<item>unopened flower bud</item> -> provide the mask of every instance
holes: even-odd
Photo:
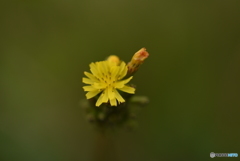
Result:
[[[118,56],[114,55],[110,55],[107,59],[107,61],[109,61],[116,64],[117,65],[121,64],[120,63],[120,60]]]
[[[131,60],[128,64],[127,66],[128,68],[128,74],[131,75],[135,73],[138,69],[141,64],[143,63],[146,58],[148,58],[149,54],[146,50],[146,48],[141,48],[140,50],[135,53]]]

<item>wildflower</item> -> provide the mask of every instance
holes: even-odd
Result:
[[[131,75],[137,71],[139,67],[144,61],[147,57],[148,59],[149,54],[146,50],[146,48],[141,48],[140,50],[135,53],[131,60],[128,64],[127,66],[128,68],[128,74]]]
[[[84,78],[82,79],[83,83],[88,84],[90,84],[88,86],[84,86],[83,89],[88,92],[86,95],[87,99],[93,98],[94,97],[100,93],[101,93],[95,105],[99,106],[103,103],[108,103],[109,101],[111,106],[117,106],[117,101],[119,104],[125,102],[124,98],[119,94],[118,90],[128,93],[133,94],[135,93],[135,88],[125,85],[133,78],[132,76],[124,80],[121,80],[126,76],[128,69],[124,61],[120,62],[117,56],[110,56],[106,61],[102,61],[93,63],[90,64],[90,69],[91,73],[85,72],[83,73],[89,78]]]

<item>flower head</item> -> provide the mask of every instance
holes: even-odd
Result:
[[[89,85],[82,88],[89,93],[86,94],[87,99],[93,98],[94,97],[100,93],[101,93],[96,103],[96,106],[100,106],[102,103],[106,103],[110,102],[111,107],[112,106],[117,106],[117,102],[121,103],[125,102],[124,98],[119,94],[118,90],[132,94],[134,94],[135,90],[135,88],[125,85],[126,84],[132,79],[132,76],[124,80],[121,80],[126,76],[128,69],[125,63],[126,62],[115,61],[118,60],[115,55],[114,57],[110,57],[106,61],[102,61],[93,63],[90,64],[90,71],[93,73],[84,72],[84,74],[89,78],[83,78],[82,82]]]

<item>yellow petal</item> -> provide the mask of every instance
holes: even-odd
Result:
[[[89,91],[86,95],[87,99],[89,99],[95,96],[102,91],[100,90],[95,90],[93,91]]]
[[[103,93],[103,95],[102,102],[107,103],[108,101],[108,90],[106,88]]]
[[[128,69],[126,65],[124,65],[124,67],[122,71],[118,73],[120,74],[119,75],[118,80],[119,80],[126,76],[127,72]]]
[[[112,87],[108,87],[108,97],[110,100],[114,98],[115,98],[114,92],[112,90],[114,89]]]
[[[90,84],[94,83],[94,81],[90,79],[83,77],[82,80],[83,83]]]
[[[122,73],[126,65],[126,63],[122,61],[119,67],[119,73]]]
[[[125,101],[116,89],[113,91],[115,92],[115,96],[119,102],[124,103],[122,102],[126,102]]]
[[[92,86],[83,86],[84,91],[92,91],[97,89]]]
[[[105,77],[105,76],[107,72],[106,68],[105,67],[105,62],[100,62],[102,63],[98,63],[98,68],[101,75],[101,77]]]
[[[115,80],[116,78],[117,73],[118,75],[119,67],[117,66],[112,66],[110,71],[111,75],[111,80]]]
[[[107,72],[109,72],[111,67],[111,63],[109,61],[105,61],[105,65],[107,69]]]
[[[123,81],[119,81],[115,83],[114,86],[116,88],[123,88],[125,84],[124,83]]]
[[[123,79],[124,84],[126,84],[134,77],[132,76],[128,78],[124,80]]]
[[[94,83],[92,86],[97,89],[102,89],[106,88],[107,84],[103,83]]]
[[[83,73],[89,78],[95,82],[99,82],[99,81],[95,76],[90,73],[86,72]]]
[[[91,63],[90,66],[90,70],[93,74],[95,76],[98,78],[100,78],[100,77],[99,73],[97,69],[97,65],[95,63]]]
[[[115,98],[113,99],[111,99],[110,102],[111,106],[117,106],[117,103]]]
[[[132,76],[127,79],[120,81],[116,82],[114,86],[116,88],[123,88],[123,86],[129,82],[133,77]]]
[[[98,76],[101,78],[105,77],[104,76],[104,72],[102,71],[102,67],[104,63],[105,62],[96,62],[96,67],[98,72]]]
[[[125,85],[123,88],[117,88],[120,90],[127,93],[134,94],[135,92],[135,88],[131,87]]]
[[[103,103],[103,99],[101,98],[103,98],[103,94],[101,94],[97,101],[95,105],[98,107]]]
[[[104,73],[107,74],[109,70],[108,67],[108,63],[105,61],[102,65]]]

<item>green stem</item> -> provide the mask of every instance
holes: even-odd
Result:
[[[115,148],[114,142],[113,138],[104,131],[99,131],[95,139],[94,159],[94,161],[117,161],[116,153]]]

